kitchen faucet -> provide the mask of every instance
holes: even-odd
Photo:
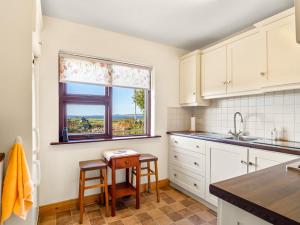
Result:
[[[242,131],[237,132],[236,123],[237,115],[241,116],[240,117],[240,121],[243,125],[243,118],[241,113],[239,112],[235,112],[234,117],[234,131],[233,133],[230,129],[229,134],[230,134],[237,138],[242,134]]]

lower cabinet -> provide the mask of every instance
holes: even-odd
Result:
[[[231,145],[212,142],[207,142],[206,145],[206,201],[216,206],[217,206],[218,202],[217,197],[209,193],[209,184],[225,180],[231,178],[239,176],[247,173],[247,148]]]
[[[271,224],[237,207],[225,201],[221,200],[219,200],[218,209],[218,224],[221,225],[271,225]]]
[[[289,161],[299,158],[299,156],[282,153],[276,152],[267,151],[265,150],[255,149],[251,148],[253,149],[249,149],[249,172],[254,172],[263,169],[283,163]]]
[[[208,141],[201,140],[185,137],[170,135],[169,144],[169,178],[171,182],[175,184],[215,206],[218,206],[218,198],[209,193],[209,184],[221,181],[273,166],[299,158],[299,156],[265,150],[244,147]],[[247,225],[248,224],[257,224],[244,222],[239,224]],[[233,223],[227,222],[223,224],[237,224],[237,222]]]

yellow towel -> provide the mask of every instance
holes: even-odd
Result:
[[[12,212],[16,215],[25,220],[28,212],[32,206],[33,202],[32,195],[32,184],[24,151],[23,147],[21,143],[15,143],[12,148],[9,154],[8,165],[4,181],[2,197],[2,209],[1,224],[11,216]]]

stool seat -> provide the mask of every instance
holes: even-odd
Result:
[[[86,171],[100,169],[105,168],[107,167],[107,163],[103,160],[101,159],[97,159],[99,160],[93,160],[83,161],[79,162],[79,166],[81,170]]]
[[[159,158],[151,154],[141,154],[139,160],[141,162],[146,162],[157,161],[158,159]]]

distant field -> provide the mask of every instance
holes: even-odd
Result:
[[[92,116],[86,117],[72,116],[67,119],[68,125],[68,130],[69,134],[88,134],[95,133],[100,134],[105,132],[105,128],[104,119],[100,117],[90,117]],[[128,115],[126,118],[122,118],[121,119],[119,115],[115,117],[113,117],[113,121],[112,125],[113,129],[113,135],[119,136],[130,135],[140,134],[144,134],[144,118],[140,116],[135,120],[134,118],[128,118]]]

